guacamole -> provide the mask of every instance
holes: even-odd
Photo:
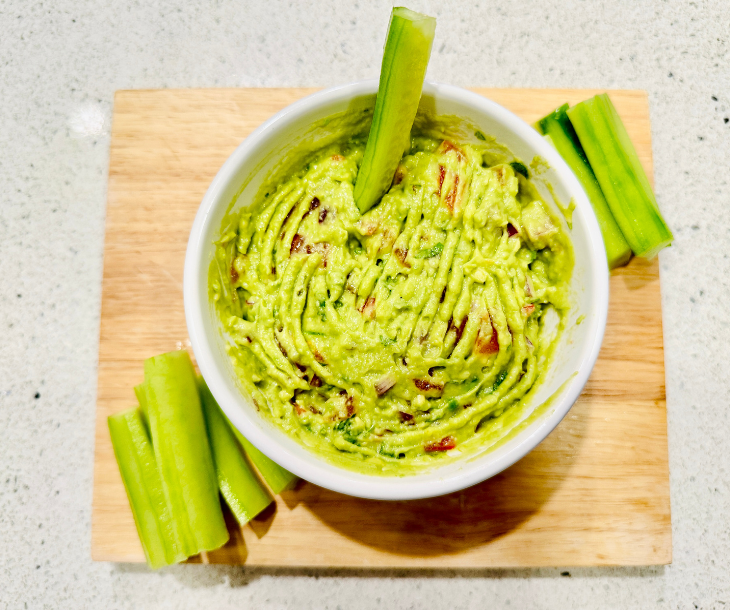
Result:
[[[395,474],[417,472],[480,447],[480,439],[502,435],[539,379],[569,307],[568,288],[573,265],[572,248],[567,234],[526,177],[525,165],[518,162],[493,164],[478,146],[414,135],[385,197],[367,213],[361,215],[353,199],[353,189],[365,142],[354,137],[314,153],[307,164],[241,212],[234,227],[220,239],[210,275],[210,292],[230,343],[229,351],[244,390],[264,415],[306,446],[340,464],[361,471]]]

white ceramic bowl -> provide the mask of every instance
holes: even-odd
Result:
[[[421,108],[439,115],[458,116],[497,140],[527,164],[536,156],[543,157],[549,167],[539,178],[550,183],[560,201],[575,203],[571,235],[575,252],[575,265],[571,288],[574,305],[556,353],[532,403],[537,406],[555,394],[548,409],[518,433],[490,451],[450,463],[423,474],[403,477],[385,477],[361,474],[333,465],[305,448],[257,412],[241,391],[226,351],[221,326],[208,298],[208,271],[225,214],[244,205],[250,205],[266,177],[282,168],[282,159],[297,141],[327,141],[326,130],[312,132],[312,125],[342,111],[360,111],[374,105],[377,81],[366,81],[336,87],[316,93],[285,108],[254,131],[225,162],[206,192],[192,227],[187,250],[184,273],[184,302],[189,336],[200,369],[217,401],[235,426],[266,455],[307,481],[349,495],[375,499],[404,500],[442,495],[474,485],[504,470],[531,451],[557,426],[575,402],[588,379],[599,352],[605,328],[608,303],[608,271],[602,237],[590,203],[575,176],[554,149],[529,125],[501,106],[477,94],[453,86],[431,83],[424,86]]]

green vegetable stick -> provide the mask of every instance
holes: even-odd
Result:
[[[189,556],[221,546],[229,539],[221,508],[216,475],[205,426],[195,374],[189,355],[184,351],[175,351],[145,360],[145,391],[152,441],[166,499],[185,554]]]
[[[270,505],[273,500],[268,491],[261,483],[250,467],[228,423],[204,380],[200,376],[198,380],[201,398],[220,491],[241,527]]]
[[[591,203],[599,224],[603,238],[610,269],[627,264],[631,257],[631,250],[616,222],[587,159],[573,127],[566,113],[569,104],[565,104],[537,122],[537,126],[543,134],[549,136],[550,141],[573,171],[586,192]]]
[[[360,212],[364,213],[377,203],[390,186],[398,164],[410,141],[410,133],[420,100],[426,69],[429,59],[436,26],[436,19],[397,6],[392,13],[382,61],[378,92],[370,131],[363,159],[354,188],[354,197]]]
[[[139,407],[141,411],[141,414],[147,428],[149,428],[149,422],[147,406],[147,402],[144,382],[134,387],[134,391],[137,399],[139,403]]]
[[[613,215],[634,254],[651,259],[662,249],[671,244],[673,237],[660,212],[652,190],[634,147],[623,124],[607,94],[601,94],[578,104],[566,112],[577,134]]]
[[[154,569],[179,562],[188,558],[182,550],[165,497],[155,457],[140,409],[134,408],[127,411],[113,415],[108,418],[108,425],[114,451],[132,511],[139,536],[149,566]]]
[[[259,472],[273,492],[276,496],[283,491],[294,487],[298,481],[298,477],[277,464],[260,451],[252,444],[229,422],[231,429],[242,446],[247,456]]]

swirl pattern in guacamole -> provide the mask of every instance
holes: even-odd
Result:
[[[567,287],[572,270],[572,249],[566,234],[527,180],[506,163],[488,166],[477,147],[415,136],[398,169],[391,189],[374,208],[361,216],[353,200],[353,186],[365,145],[355,139],[321,150],[306,166],[241,213],[236,227],[217,243],[216,263],[211,269],[211,293],[231,344],[229,349],[243,386],[259,410],[307,446],[353,469],[391,473],[418,471],[478,443],[478,436],[522,400],[538,381],[552,342],[543,331],[548,309],[563,320],[568,309]]]

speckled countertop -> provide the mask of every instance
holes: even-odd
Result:
[[[642,88],[650,93],[657,198],[676,237],[675,245],[660,256],[666,355],[674,564],[652,568],[503,570],[442,572],[281,571],[183,565],[155,574],[140,566],[90,562],[90,526],[94,411],[110,116],[114,91],[128,88],[274,86],[325,86],[377,75],[390,4],[382,2],[114,2],[17,0],[0,3],[0,595],[1,608],[310,608],[315,609],[406,608],[730,608],[730,421],[730,376],[727,365],[730,329],[730,14],[724,1],[686,2],[540,0],[514,3],[411,2],[410,7],[439,17],[437,34],[429,78],[466,86]]]

